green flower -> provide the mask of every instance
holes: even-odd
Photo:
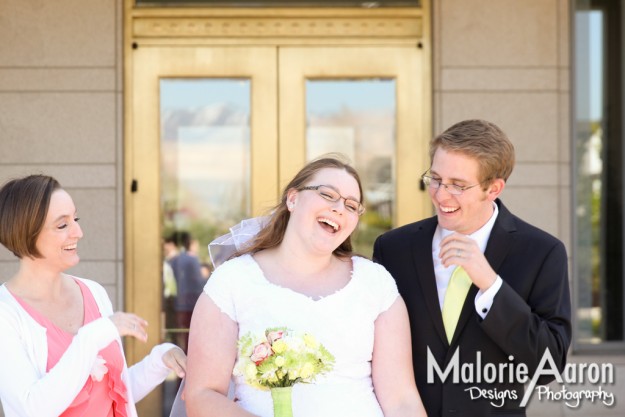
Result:
[[[306,363],[305,363],[300,372],[300,374],[303,379],[307,379],[312,377],[314,373],[315,369],[314,365],[312,363],[308,362]]]
[[[296,380],[299,376],[298,370],[294,369],[290,369],[288,373],[288,378],[293,381],[294,380]]]
[[[256,377],[257,371],[256,365],[252,362],[250,362],[245,368],[245,375],[248,379],[252,379]]]
[[[303,337],[304,342],[308,348],[316,349],[319,347],[319,343],[314,336],[313,336],[309,334],[305,334]]]
[[[279,339],[274,342],[271,347],[273,351],[277,354],[279,354],[284,353],[287,349],[287,345],[283,339]]]
[[[280,367],[284,366],[285,362],[285,358],[282,356],[277,356],[274,361],[275,365],[279,367]]]

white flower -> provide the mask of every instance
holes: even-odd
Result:
[[[106,360],[104,360],[102,356],[98,355],[92,367],[90,375],[92,379],[98,382],[102,381],[104,375],[108,373],[108,369],[105,364],[106,364]]]

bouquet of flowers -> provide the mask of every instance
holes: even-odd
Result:
[[[316,377],[332,370],[334,363],[334,356],[309,333],[298,333],[284,327],[266,329],[263,335],[255,335],[248,333],[240,338],[238,343],[239,357],[234,369],[234,375],[244,377],[247,383],[259,389],[270,390],[274,401],[274,416],[292,416],[291,405],[291,387],[297,383],[312,383]]]

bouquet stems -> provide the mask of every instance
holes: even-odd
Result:
[[[281,387],[277,388],[271,388],[271,393],[273,401],[274,417],[293,417],[292,406],[292,387]]]

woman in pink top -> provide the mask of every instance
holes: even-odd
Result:
[[[77,243],[83,236],[72,199],[54,178],[40,174],[7,182],[0,190],[0,242],[20,259],[20,267],[17,273],[0,287],[0,333],[3,339],[0,348],[0,395],[6,417],[86,416],[93,417],[137,417],[134,403],[146,395],[173,370],[182,378],[186,372],[186,358],[182,350],[171,344],[158,345],[138,364],[127,369],[121,343],[121,336],[131,336],[145,342],[147,322],[134,314],[112,311],[112,305],[104,288],[95,282],[67,275],[64,271],[78,264]]]

